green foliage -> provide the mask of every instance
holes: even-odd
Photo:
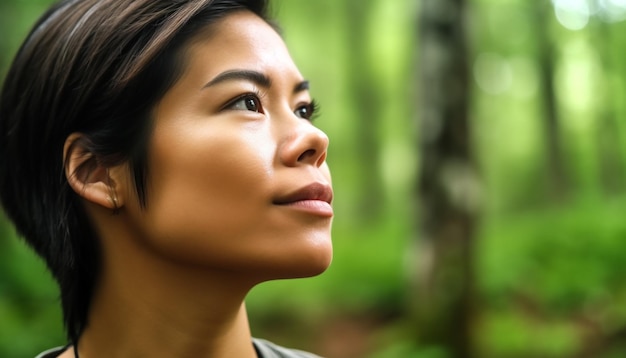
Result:
[[[576,203],[565,209],[547,209],[524,215],[513,215],[493,221],[485,227],[479,249],[480,255],[477,261],[479,271],[483,328],[479,334],[483,347],[492,353],[484,356],[504,357],[522,351],[532,356],[544,356],[557,357],[572,356],[581,349],[585,327],[580,322],[586,320],[608,331],[623,326],[626,322],[622,305],[625,287],[623,278],[626,273],[623,263],[623,254],[626,250],[626,242],[622,239],[626,233],[626,224],[620,213],[625,204],[623,198],[608,204],[600,205],[588,202]]]
[[[10,230],[1,230],[0,249],[0,357],[16,357],[33,356],[41,351],[62,344],[64,335],[61,326],[61,316],[58,297],[58,291],[56,287],[42,262],[20,241],[11,234]],[[5,222],[0,221],[0,229],[7,226]]]
[[[506,310],[502,312],[494,312],[484,317],[486,322],[482,328],[481,357],[510,357],[521,356],[520,352],[526,357],[573,357],[580,348],[580,342],[578,338],[576,328],[570,324],[557,322],[538,322],[528,318],[526,314]]]

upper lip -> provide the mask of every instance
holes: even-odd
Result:
[[[333,193],[332,188],[328,185],[320,183],[312,183],[284,196],[278,198],[274,200],[274,204],[282,205],[305,200],[317,200],[326,202],[330,204],[333,198]]]

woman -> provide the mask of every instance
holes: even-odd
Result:
[[[325,271],[331,260],[332,193],[326,160],[328,137],[310,123],[316,109],[308,91],[308,85],[295,66],[280,36],[267,19],[264,0],[64,0],[52,7],[35,26],[18,53],[6,77],[0,101],[0,195],[4,209],[22,236],[45,261],[59,284],[69,346],[43,353],[41,357],[237,357],[312,357],[307,353],[286,349],[251,337],[243,299],[253,286],[266,280],[312,276]]]

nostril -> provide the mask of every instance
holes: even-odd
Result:
[[[298,162],[304,161],[305,160],[315,155],[316,151],[315,149],[309,149],[304,152],[298,157]]]

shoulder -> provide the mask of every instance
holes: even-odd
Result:
[[[298,350],[290,349],[282,347],[268,341],[261,339],[257,339],[253,339],[253,343],[259,357],[260,358],[322,358],[314,354]]]
[[[67,349],[67,346],[63,347],[59,347],[50,349],[43,352],[37,355],[35,358],[55,358],[57,357]]]
[[[260,358],[322,358],[318,356],[307,352],[282,347],[262,339],[253,339],[253,344]],[[66,347],[59,347],[44,351],[34,358],[56,358],[68,348]]]

